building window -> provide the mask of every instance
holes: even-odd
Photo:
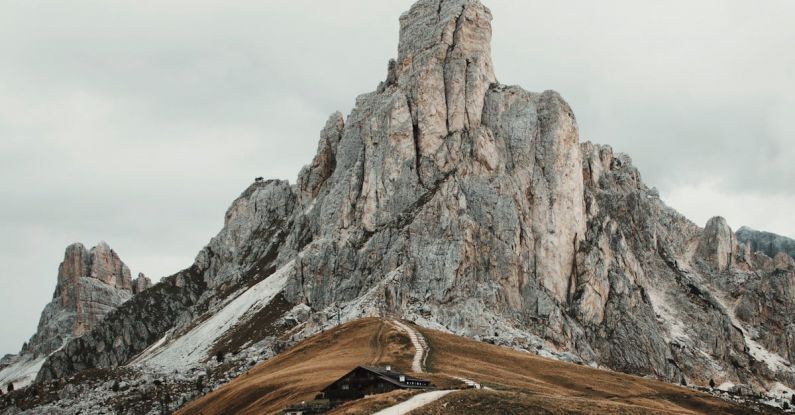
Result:
[[[341,386],[341,390],[346,390],[344,391],[350,390],[350,385],[348,384],[342,384]]]

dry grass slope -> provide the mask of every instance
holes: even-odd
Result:
[[[417,410],[413,414],[479,414],[483,413],[534,414],[744,414],[758,413],[689,389],[628,375],[598,370],[559,362],[419,327],[432,349],[427,363],[430,374],[419,375],[431,380],[441,388],[460,387],[461,383],[451,377],[456,376],[474,380],[496,390],[467,390],[451,394],[437,402]],[[271,360],[262,364],[225,386],[186,406],[179,414],[254,414],[277,413],[291,404],[312,399],[322,389],[357,365],[364,364],[391,365],[401,371],[409,371],[414,351],[408,338],[387,322],[376,319],[365,319],[349,323],[309,339]],[[409,393],[396,393],[369,398],[334,409],[334,414],[366,414],[408,398]]]
[[[310,338],[276,357],[256,367],[227,385],[189,404],[178,413],[195,415],[226,414],[264,414],[277,412],[292,404],[306,400],[312,400],[320,390],[358,365],[367,364],[390,365],[400,370],[410,369],[413,352],[409,340],[387,323],[377,319],[365,319],[349,323],[335,329]]]

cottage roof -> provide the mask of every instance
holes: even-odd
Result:
[[[409,376],[399,372],[379,367],[367,366],[358,366],[333,383],[334,384],[345,378],[353,372],[360,369],[367,371],[377,376],[379,379],[403,389],[422,389],[431,386],[431,383],[428,381]],[[403,381],[401,381],[401,377],[403,377]]]
[[[408,376],[402,373],[389,370],[385,368],[369,366],[358,366],[377,375],[383,379],[402,387],[421,386],[426,386],[430,384],[428,381]],[[410,382],[419,383],[422,385],[411,385]],[[403,382],[401,382],[401,377],[404,377]]]

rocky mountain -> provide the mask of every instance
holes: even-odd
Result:
[[[680,383],[738,385],[766,394],[795,387],[793,315],[795,264],[790,256],[754,253],[736,237],[724,219],[715,217],[703,229],[664,204],[657,191],[644,184],[630,157],[601,144],[581,143],[575,113],[556,91],[537,93],[498,83],[491,58],[491,12],[477,0],[420,0],[400,18],[398,57],[389,63],[386,79],[375,91],[359,96],[350,115],[332,114],[321,133],[316,157],[301,172],[296,185],[277,180],[255,182],[228,208],[223,229],[197,256],[194,264],[121,305],[98,325],[49,356],[36,377],[40,385],[50,385],[88,369],[108,370],[134,382],[153,373],[189,400],[196,392],[186,392],[198,374],[218,384],[305,338],[343,322],[366,316],[397,316],[427,327],[560,359]],[[113,395],[96,395],[91,411],[112,408]],[[136,405],[153,395],[142,385]],[[234,355],[220,365],[221,356]]]
[[[759,231],[746,227],[741,227],[736,233],[737,239],[749,247],[752,252],[761,252],[770,257],[776,257],[779,253],[783,253],[791,257],[795,257],[795,240],[783,236],[768,232]]]
[[[65,345],[69,340],[79,337],[92,330],[100,324],[106,315],[128,300],[136,293],[142,292],[151,286],[151,281],[142,275],[136,280],[132,280],[129,268],[122,262],[117,253],[104,242],[88,250],[78,242],[66,248],[63,261],[59,266],[57,283],[53,299],[43,310],[36,332],[29,341],[24,344],[19,356],[10,356],[4,359],[6,367],[0,373],[0,387],[6,388],[9,383],[14,383],[16,387],[21,387],[32,381],[45,358]]]

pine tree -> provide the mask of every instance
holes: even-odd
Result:
[[[794,406],[795,404],[795,394],[793,394],[791,398],[791,402]]]
[[[709,386],[714,389],[716,385],[713,379],[710,379]]]
[[[687,383],[684,377],[682,377],[680,382],[681,386],[687,386]]]
[[[14,387],[13,383],[9,383],[7,388],[7,392],[11,393],[10,392],[14,391]]]
[[[223,363],[224,361],[224,355],[223,351],[219,351],[217,354],[216,359],[218,363]]]

